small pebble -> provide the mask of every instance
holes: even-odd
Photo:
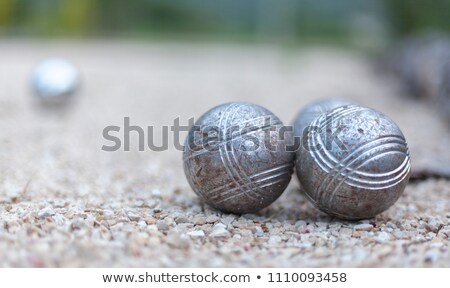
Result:
[[[425,254],[425,262],[429,262],[432,263],[436,262],[439,256],[439,251],[435,249],[434,249],[427,251]]]
[[[354,230],[359,231],[371,231],[373,228],[374,227],[370,224],[362,223],[364,224],[358,224],[354,226]]]
[[[386,223],[386,226],[387,228],[396,229],[397,227],[394,223],[390,222]]]
[[[110,220],[114,218],[115,214],[112,210],[108,210],[106,209],[104,210],[103,211],[103,216],[105,220]]]
[[[188,239],[181,237],[176,231],[172,230],[173,231],[168,232],[166,243],[172,247],[175,248],[181,249],[185,249],[189,248],[190,243],[189,245]]]
[[[405,233],[401,231],[395,231],[394,233],[394,237],[397,239],[403,239],[405,237]]]
[[[151,195],[154,197],[161,197],[162,195],[161,191],[157,189],[153,189],[155,190],[152,190]]]
[[[43,219],[55,215],[55,213],[51,208],[47,207],[43,209],[38,212],[38,217],[39,219]]]
[[[235,217],[233,216],[228,216],[226,217],[221,219],[221,221],[223,224],[228,226],[229,225],[235,220]]]
[[[272,235],[274,236],[270,236],[268,242],[270,244],[277,244],[281,242],[282,240],[282,238],[281,237],[277,235]]]
[[[191,231],[187,232],[187,235],[193,237],[204,237],[205,235],[204,231],[202,230],[194,230],[196,231]]]
[[[211,237],[230,237],[231,235],[231,233],[230,232],[226,230],[226,226],[223,224],[219,223],[215,225],[212,232],[210,234]]]
[[[297,221],[296,221],[295,225],[294,223],[295,228],[299,228],[301,226],[306,226],[307,224],[305,221],[301,220]]]
[[[352,236],[353,231],[352,229],[343,227],[343,228],[340,229],[339,232],[341,235],[348,236]]]
[[[221,219],[217,216],[215,215],[211,215],[209,216],[205,219],[206,223],[214,223],[219,221]]]
[[[206,224],[206,217],[202,216],[198,216],[193,219],[193,223],[196,225],[202,225]]]
[[[133,221],[137,222],[138,221],[141,219],[140,215],[137,214],[132,212],[129,212],[127,215],[130,220]]]
[[[389,240],[390,240],[390,235],[386,232],[380,232],[375,238],[375,240],[379,243],[383,243]]]
[[[83,219],[77,218],[78,219],[74,219],[71,223],[71,226],[72,230],[79,230],[85,228],[87,226]]]
[[[57,225],[61,225],[61,226],[65,224],[67,220],[65,217],[60,214],[56,213],[56,214],[52,216],[53,219]]]
[[[264,232],[260,227],[256,226],[255,229],[255,236],[259,237],[263,237],[265,235]]]
[[[327,229],[328,225],[328,223],[322,222],[317,222],[315,223],[317,227],[321,230],[323,230]]]
[[[159,220],[161,221],[158,221],[156,225],[158,229],[158,230],[162,231],[166,231],[169,230],[169,226],[165,221]]]
[[[190,220],[188,218],[184,217],[180,216],[182,217],[179,217],[175,218],[175,223],[179,224],[184,223],[190,223]]]
[[[303,234],[310,233],[310,228],[309,230],[308,226],[300,226],[298,230],[299,233]]]
[[[213,229],[215,230],[220,229],[226,229],[227,226],[221,223],[217,223],[219,224],[214,225]]]

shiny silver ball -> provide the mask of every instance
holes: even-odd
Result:
[[[395,203],[402,193],[409,179],[410,169],[410,158],[407,143],[399,127],[389,118],[381,113],[374,110],[356,105],[350,105],[334,109],[317,118],[311,125],[308,131],[306,140],[297,151],[296,170],[298,178],[307,196],[317,208],[333,216],[352,220],[370,218],[386,210]]]
[[[71,63],[63,59],[57,58],[51,58],[45,60],[39,64],[37,66],[34,70],[32,77],[32,86],[35,93],[44,103],[65,103],[71,94],[72,95],[78,88],[80,80],[80,76],[76,67]]]
[[[279,197],[288,185],[293,171],[294,161],[294,150],[289,151],[288,146],[293,144],[292,133],[284,133],[283,123],[273,113],[258,105],[247,103],[234,102],[221,105],[211,109],[202,116],[189,131],[185,144],[185,150],[183,155],[184,171],[192,189],[204,202],[221,211],[240,214],[257,211],[269,205]]]
[[[303,133],[306,132],[306,128],[316,119],[323,114],[335,108],[347,105],[351,105],[356,104],[354,101],[346,99],[340,98],[328,98],[326,99],[318,100],[304,107],[297,115],[294,121],[293,128],[293,132],[295,137],[302,137]]]

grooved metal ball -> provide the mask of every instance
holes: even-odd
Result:
[[[57,58],[49,58],[38,64],[34,70],[32,77],[32,87],[35,93],[44,103],[55,104],[65,103],[71,95],[75,92],[79,85],[79,72],[73,64],[63,59]]]
[[[392,68],[399,76],[406,91],[416,97],[421,97],[436,100],[438,96],[441,76],[445,64],[450,58],[450,39],[444,36],[437,34],[427,34],[407,39],[400,50],[394,56]]]
[[[395,203],[402,193],[409,179],[410,169],[410,160],[408,147],[403,134],[397,125],[389,118],[381,113],[374,110],[356,105],[350,105],[333,109],[314,120],[308,131],[306,140],[297,152],[296,169],[298,178],[307,196],[317,208],[333,216],[352,220],[370,218],[386,210]]]
[[[328,98],[313,102],[302,109],[297,115],[294,121],[293,127],[293,132],[295,137],[301,137],[305,131],[305,127],[306,128],[317,118],[323,114],[335,108],[347,105],[351,105],[356,104],[355,102],[347,99],[339,98]]]
[[[233,102],[218,106],[208,111],[197,121],[188,134],[183,155],[184,170],[190,185],[196,194],[205,202],[215,208],[225,212],[238,213],[245,213],[257,211],[269,205],[279,197],[288,185],[293,171],[295,152],[288,152],[286,145],[292,145],[292,133],[286,133],[284,137],[280,135],[283,125],[279,118],[263,107],[248,103]]]

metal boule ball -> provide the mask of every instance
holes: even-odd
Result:
[[[333,109],[314,120],[307,134],[306,140],[297,151],[296,172],[304,192],[316,207],[332,216],[352,220],[370,218],[386,210],[394,204],[402,193],[409,179],[410,171],[410,159],[408,147],[403,134],[400,129],[390,118],[375,110],[356,105],[350,105]]]
[[[44,104],[65,104],[70,97],[79,87],[80,77],[78,70],[73,64],[66,60],[59,58],[49,58],[38,64],[34,70],[32,76],[32,87],[34,92]]]
[[[282,193],[290,182],[294,164],[294,150],[287,147],[293,144],[292,133],[284,133],[284,126],[280,119],[263,107],[249,103],[233,102],[214,107],[199,118],[189,132],[185,142],[185,149],[183,155],[184,170],[188,181],[193,190],[204,202],[221,211],[240,214],[258,211],[274,202]]]
[[[347,105],[352,105],[357,103],[354,101],[342,98],[328,98],[326,99],[318,100],[304,107],[297,115],[294,121],[293,128],[294,137],[302,137],[303,133],[306,133],[305,129],[316,119],[323,114],[335,108]]]

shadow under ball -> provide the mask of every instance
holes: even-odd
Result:
[[[346,99],[342,98],[328,98],[326,99],[318,100],[304,107],[297,115],[294,121],[293,127],[293,132],[295,137],[302,137],[305,132],[305,128],[306,128],[316,119],[323,114],[335,108],[343,106],[348,105],[356,104],[356,102]]]
[[[389,118],[381,113],[374,110],[356,105],[338,107],[317,118],[311,125],[319,128],[308,131],[306,142],[297,152],[296,170],[298,178],[306,195],[316,207],[330,215],[345,219],[353,220],[371,218],[384,211],[394,204],[401,195],[409,179],[410,169],[410,159],[407,144],[399,127]]]
[[[221,105],[213,108],[204,114],[189,131],[185,144],[185,149],[183,155],[184,170],[190,185],[196,194],[205,202],[211,206],[224,212],[239,213],[255,212],[269,205],[279,197],[288,185],[293,171],[294,161],[294,152],[288,152],[286,145],[292,145],[292,134],[287,133],[284,137],[280,137],[279,133],[283,125],[279,118],[265,108],[254,104],[235,102]]]

